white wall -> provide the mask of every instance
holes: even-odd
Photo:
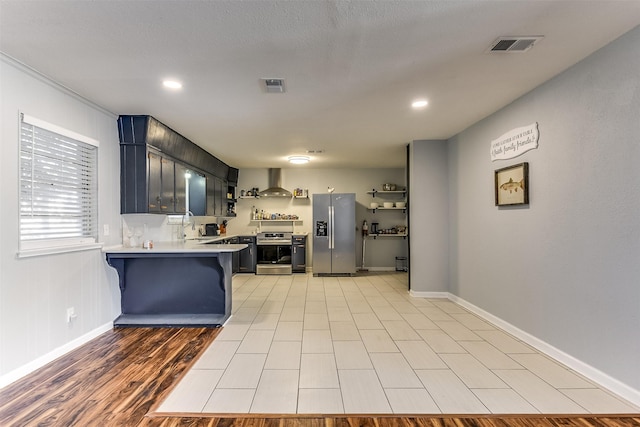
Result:
[[[450,292],[504,320],[636,390],[640,390],[640,230],[640,56],[640,27],[632,31],[495,114],[469,128],[449,141],[450,233]],[[498,208],[494,206],[493,170],[524,161],[530,163],[530,205],[522,208]],[[491,162],[489,156],[489,142],[510,129],[539,122],[540,138],[539,148],[512,160]]]
[[[359,269],[362,263],[362,247],[361,226],[365,218],[369,225],[374,221],[379,222],[380,226],[385,228],[397,225],[406,225],[406,215],[399,211],[378,211],[374,213],[367,209],[372,201],[380,201],[379,197],[374,199],[366,192],[375,189],[380,190],[383,183],[394,183],[402,188],[406,186],[405,170],[401,168],[371,169],[318,169],[303,166],[282,169],[282,186],[290,191],[299,188],[309,189],[310,200],[268,198],[239,200],[237,204],[237,217],[229,221],[228,234],[250,234],[256,231],[257,224],[250,221],[250,213],[252,206],[274,213],[295,214],[301,218],[302,224],[297,224],[294,231],[311,233],[312,225],[312,207],[311,198],[314,193],[327,193],[327,187],[334,187],[336,193],[356,193],[356,224],[357,228],[356,251],[356,264]],[[401,238],[367,239],[365,254],[365,267],[369,269],[395,269],[395,256],[407,256],[407,241]],[[268,169],[241,169],[239,173],[238,192],[256,187],[264,191],[268,186]],[[312,263],[311,239],[309,237],[307,266]],[[283,224],[272,227],[286,229]]]
[[[100,241],[110,244],[120,243],[121,238],[119,208],[119,153],[116,117],[96,107],[31,71],[0,55],[0,132],[2,143],[0,176],[2,184],[2,196],[0,200],[0,386],[28,364],[51,354],[56,350],[83,336],[108,325],[120,313],[119,294],[115,272],[107,266],[100,250],[17,259],[19,239],[18,169],[19,127],[19,111],[93,138],[99,141],[99,228],[102,233],[104,223],[110,226],[110,236],[100,236]],[[69,326],[66,321],[67,307],[74,307],[77,317]]]

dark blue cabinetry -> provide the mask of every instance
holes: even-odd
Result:
[[[121,178],[121,213],[184,213],[186,195],[185,180],[185,173],[190,171],[193,181],[189,194],[191,211],[196,215],[227,216],[235,216],[235,189],[238,177],[238,169],[230,167],[220,160],[170,128],[150,116],[127,116],[119,116],[118,125],[120,144]],[[234,195],[231,200],[227,197],[228,192]]]
[[[292,273],[306,273],[306,243],[307,237],[304,235],[292,235]]]
[[[234,252],[208,253],[181,252],[173,253],[159,253],[150,251],[145,253],[106,253],[107,263],[118,271],[121,296],[121,314],[114,322],[115,327],[161,326],[168,327],[200,326],[215,327],[221,326],[231,314],[232,259]]]
[[[248,244],[248,247],[239,252],[239,267],[238,272],[243,273],[255,273],[256,271],[257,256],[256,245],[256,236],[240,236],[238,243],[244,244]]]

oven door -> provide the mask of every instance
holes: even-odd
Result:
[[[292,274],[291,248],[291,244],[257,244],[257,259],[256,274]]]

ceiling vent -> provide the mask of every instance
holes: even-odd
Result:
[[[501,37],[493,42],[487,52],[512,53],[520,53],[528,51],[536,43],[544,37],[542,36],[516,36],[512,37]]]
[[[264,78],[266,79],[262,79],[267,93],[283,93],[285,92],[284,83],[284,79],[268,78]]]

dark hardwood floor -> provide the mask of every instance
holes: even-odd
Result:
[[[640,426],[640,416],[551,416],[547,415],[513,416],[458,416],[454,415],[424,416],[299,416],[283,415],[223,417],[167,416],[152,413],[155,406],[162,401],[185,372],[216,336],[219,330],[202,328],[132,328],[111,330],[83,346],[0,391],[0,426],[125,426],[166,427],[189,426],[244,427],[410,427],[462,427],[473,426],[490,427],[507,426],[526,427],[563,426],[567,427],[604,426],[626,427]]]

